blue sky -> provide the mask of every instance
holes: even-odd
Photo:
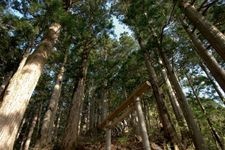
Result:
[[[117,39],[121,36],[119,35],[125,32],[127,32],[130,36],[132,33],[132,31],[127,27],[129,26],[127,26],[123,23],[119,21],[116,17],[117,16],[112,16],[113,22],[114,27],[115,27],[114,31],[116,36],[118,37],[116,37]]]

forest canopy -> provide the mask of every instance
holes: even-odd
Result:
[[[0,150],[26,150],[31,149],[42,150],[107,149],[137,149],[190,150],[194,149],[201,150],[224,150],[225,130],[225,35],[225,0],[104,0],[0,0]]]

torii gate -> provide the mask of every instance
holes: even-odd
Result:
[[[136,88],[128,98],[115,110],[109,115],[105,118],[99,126],[99,128],[105,128],[107,129],[106,134],[106,150],[111,150],[111,129],[118,123],[124,120],[125,116],[126,117],[132,112],[136,110],[138,117],[138,121],[141,128],[141,134],[143,141],[143,145],[145,149],[146,150],[151,150],[150,144],[149,142],[148,135],[145,122],[143,111],[141,105],[141,101],[139,97],[144,93],[149,90],[151,86],[148,80]],[[121,115],[120,112],[123,112]]]

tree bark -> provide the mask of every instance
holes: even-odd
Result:
[[[72,150],[73,149],[76,147],[78,138],[79,122],[80,118],[81,104],[84,97],[84,88],[85,82],[83,78],[79,80],[78,87],[75,93],[73,98],[73,102],[72,107],[69,114],[68,123],[65,129],[65,134],[64,136],[62,145],[63,147],[62,149]]]
[[[6,78],[0,88],[0,105],[1,107],[1,102],[2,104],[4,94],[9,84],[12,77],[17,78],[16,76],[20,75],[20,73],[26,62],[28,57],[30,54],[28,50],[30,49],[27,49],[23,56],[23,57],[20,63],[16,72],[15,73],[14,75],[14,71],[9,72],[9,73],[6,77]]]
[[[158,52],[160,57],[161,57],[164,67],[165,65],[170,82],[172,85],[175,91],[175,93],[181,108],[186,121],[189,128],[190,133],[194,143],[196,149],[202,150],[206,150],[207,148],[207,147],[201,134],[199,127],[195,121],[191,110],[188,105],[187,100],[180,85],[173,69],[169,61],[163,52],[159,44],[158,43],[158,48],[156,53]]]
[[[61,149],[64,150],[64,149],[68,150],[72,150],[76,147],[78,143],[79,127],[80,117],[81,107],[83,102],[85,89],[85,85],[87,72],[88,66],[88,58],[90,50],[88,49],[84,49],[83,51],[82,58],[81,73],[77,88],[75,91],[74,96],[73,94],[72,106],[70,110],[68,121],[68,123],[65,129],[65,134],[62,142],[62,146]]]
[[[42,149],[46,147],[47,147],[52,144],[53,132],[52,134],[54,127],[54,122],[55,120],[58,107],[58,103],[60,98],[62,85],[63,77],[65,70],[65,65],[67,61],[67,51],[64,57],[64,61],[57,76],[56,82],[52,93],[48,108],[44,116],[42,125],[41,130],[40,137],[35,147]]]
[[[162,122],[164,132],[164,136],[169,140],[170,140],[174,143],[179,144],[179,146],[182,150],[182,146],[181,143],[180,143],[174,127],[171,122],[170,117],[169,115],[163,99],[163,95],[162,91],[159,86],[156,73],[150,61],[152,60],[144,45],[143,45],[141,40],[139,40],[139,44],[144,54],[145,63],[149,74],[149,77],[154,96],[155,96],[157,107],[160,118],[161,124]]]
[[[223,59],[224,61],[225,59],[225,37],[223,33],[221,32],[213,25],[202,16],[196,9],[196,8],[189,3],[182,0],[179,2],[179,6],[185,15],[201,33],[209,42],[212,46]]]
[[[182,23],[185,30],[190,38],[192,42],[195,47],[195,49],[200,58],[201,58],[208,68],[213,76],[216,80],[223,90],[225,93],[225,70],[221,68],[217,61],[215,59],[211,54],[209,54],[207,50],[197,38],[192,34],[190,30],[189,30],[185,27],[184,23]]]
[[[149,104],[149,99],[145,99],[147,100],[143,100],[142,106],[144,109],[145,120],[148,133],[150,130],[150,115],[149,111],[150,113]],[[151,100],[151,97],[150,98]]]
[[[96,99],[93,95],[93,99],[91,100],[90,101],[89,110],[90,108],[90,112],[89,116],[90,114],[89,121],[90,119],[89,124],[89,129],[93,129],[95,126],[95,118],[97,118],[96,113],[95,109],[96,111]]]
[[[91,131],[89,130],[93,128],[94,128],[93,125],[93,118],[95,114],[94,115],[95,103],[95,98],[93,92],[95,89],[93,86],[93,82],[90,83],[92,83],[89,89],[88,90],[88,98],[87,96],[88,102],[88,121],[87,130]]]
[[[52,48],[58,37],[59,33],[60,25],[55,23],[50,26],[48,33],[45,38],[41,43],[36,51],[27,59],[26,63],[23,67],[18,75],[14,75],[10,81],[9,85],[4,94],[3,101],[0,111],[0,149],[8,150],[12,150],[13,146],[19,126],[22,119],[30,98],[35,88],[47,59],[51,53]]]
[[[172,87],[172,86],[167,76],[166,71],[165,69],[162,69],[162,73],[163,77],[166,82],[167,87],[168,91],[169,99],[173,109],[174,113],[179,125],[183,128],[185,123],[183,114],[177,99]]]
[[[198,104],[200,107],[200,108],[206,119],[211,131],[211,133],[216,143],[218,143],[219,147],[220,145],[221,150],[224,150],[225,149],[224,145],[223,140],[216,131],[214,127],[213,128],[213,124],[208,116],[208,115],[203,105],[202,105],[201,101],[198,96],[198,95],[193,86],[191,77],[188,76],[188,74],[185,74],[187,78],[189,84],[196,99]]]
[[[109,104],[108,101],[108,91],[107,80],[105,80],[104,83],[104,87],[102,95],[103,100],[102,107],[103,105],[102,110],[102,116],[103,114],[101,121],[102,121],[107,117],[108,113]],[[106,135],[105,139],[106,143],[105,148],[107,150],[111,150],[111,128],[107,128],[106,131]],[[109,122],[109,125],[111,125],[111,122]]]

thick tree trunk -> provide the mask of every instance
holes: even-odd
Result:
[[[183,25],[183,26],[185,30],[188,34],[192,42],[195,47],[196,51],[200,58],[201,58],[208,68],[213,76],[216,80],[223,90],[225,93],[225,70],[222,68],[220,66],[213,56],[210,54],[209,54],[207,50],[202,44],[191,32],[191,31],[186,28],[184,24]]]
[[[72,150],[76,147],[78,139],[79,122],[80,118],[81,104],[83,100],[84,96],[84,90],[85,82],[83,78],[79,80],[78,86],[73,98],[72,108],[71,108],[68,120],[68,123],[65,129],[65,134],[63,140],[62,147],[63,145],[62,149]]]
[[[84,49],[82,58],[81,73],[77,88],[74,93],[73,98],[72,106],[70,110],[68,121],[68,123],[65,129],[65,134],[62,142],[62,146],[61,149],[72,150],[77,146],[79,131],[80,113],[82,111],[81,109],[84,97],[85,87],[86,78],[88,66],[88,58],[90,50],[88,49]]]
[[[213,77],[212,77],[204,64],[205,63],[200,63],[200,66],[207,76],[213,86],[221,100],[225,105],[225,99],[222,93],[217,85],[214,80]]]
[[[158,47],[158,51],[160,56],[167,71],[167,72],[170,82],[172,85],[175,91],[175,93],[181,108],[186,121],[189,128],[190,133],[194,143],[196,149],[202,150],[206,150],[207,148],[207,147],[201,134],[199,127],[195,121],[191,109],[190,109],[185,96],[176,76],[174,71],[169,61],[163,52],[159,44]]]
[[[213,25],[208,21],[198,12],[197,12],[196,8],[189,3],[187,2],[183,2],[183,0],[181,0],[179,4],[179,5],[181,9],[184,13],[185,15],[193,24],[201,33],[209,42],[212,46],[223,59],[224,61],[225,59],[225,37],[223,33],[221,32]]]
[[[8,150],[12,150],[18,129],[28,104],[30,98],[35,88],[47,59],[50,54],[54,44],[56,41],[59,33],[60,25],[56,23],[50,26],[49,30],[47,35],[38,48],[27,60],[25,64],[18,75],[14,75],[10,81],[9,85],[5,92],[2,105],[0,111],[0,149]]]
[[[24,145],[24,149],[22,150],[29,150],[29,145],[30,147],[31,140],[33,133],[35,127],[38,119],[38,116],[39,112],[37,111],[34,116],[33,120],[32,120],[31,124],[27,137]]]
[[[67,51],[64,57],[64,61],[61,67],[57,76],[56,82],[52,93],[48,108],[44,116],[42,125],[41,130],[40,138],[39,139],[36,146],[35,147],[42,149],[47,146],[47,147],[52,144],[53,132],[52,134],[54,127],[54,122],[55,120],[58,107],[58,103],[60,98],[61,93],[61,89],[62,85],[63,77],[65,69],[65,65],[67,61]]]
[[[15,73],[14,75],[14,71],[9,72],[8,76],[7,74],[6,77],[3,83],[0,88],[0,106],[1,108],[1,104],[3,100],[4,94],[8,86],[8,84],[9,84],[12,77],[13,75],[13,78],[17,78],[16,76],[20,75],[20,73],[26,62],[28,57],[30,54],[27,50],[24,55],[20,63],[16,72]]]
[[[140,41],[140,45],[142,49],[143,51],[144,49],[144,56],[145,62],[149,75],[149,77],[154,96],[155,96],[157,107],[160,118],[160,120],[163,126],[164,134],[167,139],[172,141],[173,143],[178,144],[181,146],[179,146],[182,150],[182,145],[180,145],[182,143],[180,143],[174,127],[171,122],[170,117],[169,115],[163,99],[163,95],[162,91],[159,86],[158,83],[157,76],[153,67],[150,61],[152,60],[150,57],[149,53],[144,48],[143,43],[142,45]]]
[[[192,78],[187,75],[189,74],[185,74],[187,78],[189,84],[196,99],[198,104],[199,104],[200,108],[206,119],[211,131],[211,133],[216,143],[220,146],[221,150],[224,150],[225,149],[223,140],[216,131],[214,127],[213,128],[213,124],[208,116],[208,115],[204,107],[201,102],[201,101],[198,96],[198,95],[193,86],[192,82]]]

